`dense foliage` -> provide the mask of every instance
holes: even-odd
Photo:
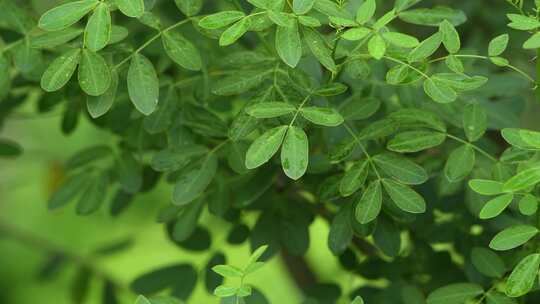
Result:
[[[0,0],[0,123],[25,104],[35,103],[39,114],[63,108],[62,133],[73,133],[82,119],[117,136],[117,145],[87,146],[64,163],[69,174],[47,203],[51,211],[73,204],[78,215],[87,216],[106,207],[112,216],[120,216],[138,195],[168,183],[171,199],[155,216],[172,242],[195,253],[211,250],[212,235],[198,221],[204,211],[225,220],[223,229],[231,229],[227,241],[233,244],[248,242],[254,253],[241,269],[217,249],[203,271],[189,264],[158,266],[134,279],[130,286],[138,304],[187,303],[196,284],[203,284],[224,303],[268,303],[262,290],[252,288],[246,276],[256,276],[264,261],[279,253],[293,269],[292,277],[305,295],[305,303],[503,304],[540,302],[539,270],[540,266],[538,201],[540,133],[522,128],[525,108],[534,109],[536,81],[532,76],[535,50],[540,48],[540,1],[454,1],[390,0],[116,0],[36,1]],[[348,272],[364,279],[364,284],[343,291],[333,282],[318,282],[302,259],[310,245],[310,227],[317,217],[329,222],[326,247]],[[83,265],[75,279],[74,302],[83,302],[89,277],[97,275]],[[15,157],[23,151],[14,139],[1,138],[0,157]],[[116,283],[105,278],[103,303],[118,303]],[[124,243],[97,250],[96,255],[123,249]],[[54,270],[56,256],[48,264]]]

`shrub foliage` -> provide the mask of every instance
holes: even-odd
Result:
[[[116,145],[86,146],[64,163],[68,176],[48,202],[51,211],[73,203],[77,215],[86,216],[104,208],[117,217],[140,195],[162,185],[170,192],[170,200],[155,217],[176,245],[197,252],[211,251],[212,236],[199,219],[204,211],[223,219],[223,229],[230,229],[229,244],[249,243],[255,253],[242,269],[228,264],[223,253],[215,250],[203,272],[191,264],[159,265],[138,277],[130,285],[138,304],[175,303],[188,300],[197,283],[227,303],[268,303],[263,291],[253,288],[243,279],[263,265],[263,261],[281,252],[283,256],[302,257],[310,247],[310,227],[317,218],[329,222],[329,234],[312,236],[327,239],[328,249],[348,272],[369,282],[381,279],[386,283],[341,289],[334,283],[298,281],[308,303],[402,303],[406,304],[539,303],[538,274],[540,266],[538,200],[540,133],[520,127],[520,114],[538,82],[529,75],[529,67],[520,69],[510,61],[540,47],[539,1],[510,0],[480,5],[501,20],[507,18],[509,27],[483,31],[483,37],[470,37],[469,1],[448,1],[451,7],[420,0],[377,1],[373,0],[95,0],[64,1],[47,6],[12,0],[0,0],[0,122],[26,103],[36,102],[39,114],[62,109],[61,131],[70,135],[84,119],[116,136]],[[82,301],[92,270],[81,265],[73,293]],[[23,152],[16,140],[0,139],[0,156],[13,157]],[[104,303],[116,303],[117,286],[105,276]],[[520,56],[507,55],[511,35],[519,45],[512,50]],[[151,297],[165,290],[170,297]],[[225,276],[231,284],[221,285]]]

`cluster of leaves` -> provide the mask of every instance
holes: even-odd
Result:
[[[39,19],[27,6],[11,0],[0,0],[0,55],[0,123],[41,89],[36,100],[41,114],[63,107],[61,131],[70,135],[85,114],[95,126],[116,135],[119,144],[85,147],[64,164],[69,175],[47,203],[52,211],[77,200],[75,213],[86,216],[99,211],[111,192],[110,215],[119,216],[138,195],[166,183],[173,189],[170,201],[157,216],[157,221],[165,225],[168,237],[181,248],[199,252],[209,250],[212,239],[209,229],[198,222],[204,210],[226,221],[229,244],[250,243],[255,252],[245,269],[227,266],[224,253],[216,251],[205,268],[205,287],[226,302],[267,303],[265,296],[242,280],[278,251],[302,257],[310,246],[309,229],[315,218],[329,220],[328,247],[346,270],[369,281],[384,278],[390,282],[383,288],[361,286],[344,292],[335,284],[316,282],[301,287],[307,303],[364,302],[417,304],[512,303],[520,296],[523,303],[537,303],[537,276],[540,265],[538,246],[538,200],[540,133],[517,128],[521,95],[537,82],[503,56],[511,36],[499,33],[477,53],[467,49],[456,27],[467,24],[464,11],[444,6],[422,6],[422,0],[375,1],[285,0],[208,1],[200,0],[90,0],[68,1],[44,12]],[[188,263],[157,268],[135,279],[130,286],[135,293],[149,295],[170,291],[170,297],[138,298],[136,304],[176,303],[189,298],[197,282],[197,269]],[[526,14],[523,1],[510,1],[518,13],[508,15],[510,28],[531,33],[522,48],[540,48],[539,0],[529,7],[535,14]],[[0,156],[17,156],[22,150],[14,141],[0,139]],[[240,286],[226,288],[212,270],[224,277],[240,277]],[[499,129],[510,146],[502,152],[496,134]],[[479,61],[487,62],[474,72],[471,66]],[[248,216],[257,216],[255,225],[247,225]]]

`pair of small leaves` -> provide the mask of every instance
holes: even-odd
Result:
[[[255,250],[250,257],[243,269],[229,265],[217,265],[211,268],[213,271],[223,277],[228,278],[243,278],[261,268],[265,263],[258,261],[268,248],[268,245],[263,245]],[[214,295],[223,298],[235,296],[242,298],[251,295],[252,291],[250,286],[241,284],[239,287],[230,287],[223,285],[217,286],[214,291]]]
[[[248,169],[253,169],[258,167],[269,161],[272,157],[278,151],[281,145],[281,161],[284,172],[291,178],[297,180],[306,173],[309,156],[309,147],[307,135],[301,128],[294,126],[280,126],[267,131],[253,142],[247,151],[245,164]]]
[[[95,52],[105,47],[109,42],[111,38],[112,28],[112,24],[110,10],[108,4],[94,0],[82,0],[68,3],[61,5],[50,10],[43,14],[39,21],[39,27],[48,31],[56,31],[66,29],[80,20],[80,19],[93,10],[93,13],[88,20],[85,32],[85,46],[90,50]]]
[[[86,49],[73,49],[65,53],[53,61],[42,76],[41,83],[41,87],[45,90],[49,92],[60,90],[71,78],[79,65],[79,83],[84,92],[91,96],[98,96],[104,94],[108,89],[112,82],[112,78],[110,69],[104,58],[99,54]]]

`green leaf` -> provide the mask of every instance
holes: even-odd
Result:
[[[314,0],[293,0],[293,12],[298,15],[303,15],[309,12],[313,7],[316,1]]]
[[[330,127],[335,127],[341,125],[344,121],[344,120],[340,113],[336,110],[332,108],[312,107],[303,107],[300,111],[303,117],[309,121],[315,124]]]
[[[446,138],[446,134],[438,132],[428,131],[407,131],[398,134],[388,142],[387,147],[389,150],[402,153],[407,152],[416,152],[435,147],[443,143]]]
[[[339,188],[341,195],[346,197],[351,195],[360,189],[366,180],[368,173],[368,168],[369,162],[365,160],[361,160],[357,162],[350,168],[346,172],[341,180]]]
[[[537,32],[524,42],[523,47],[525,49],[535,49],[540,48],[540,33]]]
[[[281,150],[281,161],[282,167],[286,175],[292,179],[297,180],[304,175],[307,169],[309,156],[309,145],[306,133],[301,128],[294,126],[290,126],[285,137]]]
[[[347,28],[345,27],[356,27],[357,25],[357,24],[354,20],[343,18],[331,16],[329,18],[330,23],[334,26]]]
[[[391,10],[385,14],[376,21],[373,25],[373,29],[377,30],[377,31],[381,29],[397,17],[396,14],[395,10]]]
[[[517,304],[517,302],[512,298],[510,298],[503,294],[499,292],[495,291],[492,291],[488,292],[486,297],[487,301],[487,304]]]
[[[511,21],[512,22],[507,25],[511,28],[518,30],[522,30],[526,31],[533,30],[540,27],[540,21],[532,17],[522,15],[518,14],[507,14],[507,16]]]
[[[381,184],[379,180],[374,180],[376,181],[371,182],[363,194],[361,198],[357,204],[355,210],[355,217],[357,221],[361,224],[366,224],[371,222],[376,219],[379,214],[381,210],[382,204],[382,195]]]
[[[446,132],[446,127],[444,123],[439,116],[429,111],[418,109],[409,108],[403,109],[391,113],[388,117],[394,120],[400,124],[400,126],[416,126],[419,124],[423,127],[436,130],[442,132]]]
[[[249,169],[253,169],[258,167],[264,164],[269,161],[272,157],[279,149],[282,143],[289,126],[280,126],[274,128],[267,131],[254,141],[249,148],[246,155],[246,167]]]
[[[501,35],[496,37],[490,41],[488,48],[488,53],[490,57],[499,56],[505,51],[508,45],[509,39],[509,35],[507,34],[503,34]]]
[[[384,153],[376,155],[372,158],[376,165],[386,173],[394,178],[399,181],[406,184],[415,185],[421,184],[427,181],[428,177],[427,172],[420,166],[413,162],[408,159],[398,155],[389,153]]]
[[[427,58],[437,51],[440,46],[442,42],[442,36],[439,31],[431,36],[422,41],[418,46],[409,53],[407,60],[412,63],[421,61]]]
[[[389,179],[383,179],[382,182],[385,189],[388,194],[394,203],[402,210],[409,213],[424,213],[426,210],[426,204],[423,198],[419,194],[409,187]]]
[[[247,263],[246,268],[256,263],[267,250],[269,246],[267,245],[263,245],[259,247],[251,254],[251,255]]]
[[[471,250],[471,262],[479,272],[489,277],[497,278],[501,278],[504,274],[506,272],[506,268],[502,259],[494,252],[486,248],[476,247]]]
[[[527,225],[514,225],[503,230],[497,234],[495,236],[490,242],[489,247],[495,250],[502,251],[509,250],[517,247],[522,245],[538,234],[538,230],[536,227]]]
[[[97,118],[102,116],[108,112],[111,108],[115,100],[118,88],[118,76],[117,72],[113,70],[111,73],[111,82],[109,87],[105,93],[99,96],[87,96],[87,108],[89,113],[92,118]]]
[[[155,154],[150,163],[151,167],[156,171],[161,172],[170,172],[178,170],[187,165],[192,159],[203,156],[209,152],[207,148],[203,146],[197,145],[184,145],[177,149],[169,149],[163,150]]]
[[[212,270],[218,274],[222,276],[227,278],[238,277],[242,277],[245,273],[240,269],[236,267],[228,265],[217,265],[213,267],[212,266]]]
[[[352,95],[350,101],[341,108],[341,112],[344,112],[343,116],[345,120],[363,120],[368,118],[375,114],[380,108],[381,104],[380,99],[374,98],[361,98],[360,95]]]
[[[87,48],[91,51],[96,52],[102,49],[107,45],[110,40],[112,31],[112,22],[110,13],[108,5],[104,3],[100,3],[96,8],[91,16],[88,20],[87,25],[85,31],[85,44]]]
[[[465,70],[463,63],[459,58],[453,55],[449,55],[445,60],[445,63],[450,70],[456,73],[463,73]]]
[[[254,117],[262,119],[267,118],[272,118],[281,116],[293,113],[296,109],[295,107],[287,103],[283,102],[262,102],[246,107],[245,111],[250,115]]]
[[[292,23],[295,22],[291,15],[285,13],[269,10],[267,12],[269,19],[277,25],[279,26],[286,27],[292,26]]]
[[[426,301],[427,304],[452,304],[465,303],[469,300],[483,293],[482,287],[478,285],[470,283],[458,283],[454,284],[451,284],[437,289],[431,293],[429,295]]]
[[[388,70],[388,71],[386,75],[386,82],[389,84],[393,85],[397,85],[405,81],[409,75],[409,67],[405,65],[397,65]]]
[[[484,195],[495,195],[499,194],[503,192],[503,183],[497,182],[498,181],[487,180],[477,179],[473,179],[468,182],[470,188],[477,193]]]
[[[54,193],[51,197],[48,202],[48,210],[54,210],[60,208],[68,204],[74,199],[81,193],[88,183],[88,176],[83,173],[79,173],[81,174],[74,175],[66,179]]]
[[[490,61],[494,64],[498,66],[505,67],[509,65],[509,61],[507,59],[500,57],[490,57]]]
[[[71,78],[76,69],[81,57],[81,49],[73,49],[64,53],[59,57],[52,62],[44,73],[41,79],[41,86],[45,91],[50,92],[57,91],[61,89]]]
[[[125,15],[129,17],[139,18],[140,17],[144,14],[145,9],[144,4],[144,0],[115,0],[115,2],[121,12]]]
[[[386,52],[386,44],[385,40],[380,36],[382,35],[375,35],[369,40],[368,45],[368,51],[369,53],[374,59],[379,60],[383,58]]]
[[[109,88],[111,84],[112,78],[110,70],[104,58],[97,53],[84,49],[82,55],[80,65],[78,72],[78,78],[80,86],[85,93],[91,96],[99,96],[105,93]]]
[[[363,297],[357,296],[356,296],[352,302],[349,304],[364,304],[364,302],[362,298]]]
[[[293,22],[292,26],[286,27],[278,26],[276,30],[275,46],[278,54],[283,61],[289,66],[293,68],[296,67],[302,55],[302,45],[297,22]]]
[[[356,41],[361,40],[365,38],[373,32],[369,29],[364,27],[355,27],[357,28],[353,28],[349,29],[342,33],[341,37],[346,40],[352,41]]]
[[[460,10],[455,10],[448,7],[439,6],[432,8],[422,8],[414,9],[402,12],[399,14],[399,18],[404,21],[408,23],[419,25],[432,26],[439,26],[439,24],[445,20],[447,20],[455,26],[457,26],[465,22],[467,18],[464,12]]]
[[[201,10],[203,6],[203,0],[175,0],[176,5],[180,10],[182,13],[188,17],[194,16],[198,14]]]
[[[30,48],[53,48],[59,46],[72,40],[80,36],[84,31],[79,28],[67,28],[62,30],[51,32],[45,32],[35,36],[30,36]]]
[[[512,297],[519,297],[524,295],[528,293],[532,289],[537,277],[540,264],[540,254],[536,253],[527,256],[520,261],[513,270],[506,282],[506,287],[505,292],[507,296]]]
[[[459,34],[455,28],[448,20],[443,20],[439,26],[439,30],[442,36],[442,42],[449,53],[454,54],[459,51],[461,47],[461,43],[460,39]]]
[[[139,295],[136,300],[135,303],[136,304],[152,304],[147,298],[142,295]]]
[[[55,31],[64,29],[76,23],[97,6],[100,2],[97,0],[82,0],[80,1],[70,2],[56,7],[44,13],[39,20],[39,28],[49,31]]]
[[[423,0],[396,0],[394,5],[394,9],[398,12],[400,12],[404,11],[409,8],[422,1]]]
[[[211,152],[204,159],[201,165],[193,169],[183,173],[177,181],[174,187],[174,191],[172,197],[172,204],[179,206],[183,206],[192,202],[200,196],[204,192],[211,182],[216,174],[218,163],[217,155]]]
[[[221,80],[213,87],[212,92],[217,95],[226,96],[244,93],[245,92],[256,87],[268,76],[273,72],[272,70],[268,71],[268,70],[261,71],[257,70],[252,70],[250,71],[244,71],[237,75],[233,75]]]
[[[130,194],[134,194],[138,193],[141,189],[143,182],[142,168],[140,164],[134,157],[131,153],[125,152],[121,154],[116,163],[115,170],[116,176],[122,190],[126,193]]]
[[[508,192],[514,192],[518,191],[523,190],[540,182],[540,167],[536,166],[522,171],[515,175],[504,183],[503,187],[503,191]]]
[[[515,196],[511,193],[507,194],[504,194],[492,199],[485,204],[481,210],[479,214],[480,219],[488,219],[493,218],[501,214],[509,205],[512,201]]]
[[[206,16],[199,21],[199,26],[203,28],[212,30],[215,29],[219,29],[227,26],[234,23],[239,20],[245,17],[244,13],[240,11],[223,11],[218,13]]]
[[[298,19],[299,23],[305,26],[310,27],[319,27],[322,25],[320,21],[317,19],[313,17],[307,16],[299,16]]]
[[[219,46],[228,46],[234,43],[244,35],[249,29],[251,25],[251,18],[242,18],[237,22],[224,31],[220,37],[219,42]]]
[[[93,146],[89,148],[84,149],[78,152],[68,159],[65,165],[67,170],[72,170],[86,165],[90,163],[104,158],[112,155],[112,150],[108,146],[104,145],[97,146]]]
[[[472,170],[475,164],[475,154],[474,150],[471,146],[467,144],[460,147],[451,152],[449,156],[445,165],[444,172],[446,177],[450,182],[454,182],[459,181],[465,178]]]
[[[511,128],[506,128],[502,130],[501,134],[506,141],[511,145],[525,150],[540,150],[540,132],[533,131],[521,129]]]
[[[401,241],[400,230],[394,222],[389,221],[384,218],[380,218],[376,224],[375,230],[373,233],[373,239],[375,246],[385,255],[394,258],[398,256],[400,252],[401,248]]]
[[[463,112],[463,127],[466,135],[469,141],[472,142],[476,141],[481,138],[484,134],[487,128],[487,114],[482,106],[476,103],[466,105]]]
[[[425,92],[430,98],[436,102],[444,104],[450,103],[454,102],[457,98],[457,94],[454,89],[449,86],[445,83],[435,78],[429,78],[424,81],[423,87]]]
[[[199,52],[195,46],[181,34],[176,31],[168,31],[162,34],[162,40],[164,48],[168,56],[176,63],[182,67],[189,70],[196,71],[200,71],[202,64],[202,60],[200,56]]]
[[[396,132],[398,128],[398,124],[394,121],[390,119],[382,119],[372,123],[368,125],[359,132],[358,137],[361,140],[374,140],[383,138],[387,137]]]
[[[109,184],[109,180],[107,174],[103,173],[94,178],[83,192],[76,206],[76,213],[79,215],[88,215],[94,212],[99,208],[106,198],[107,188]]]
[[[330,71],[336,74],[337,70],[336,65],[332,56],[332,51],[323,38],[318,32],[310,28],[304,28],[303,31],[304,36],[304,40],[312,53],[322,65]]]
[[[256,7],[261,8],[267,10],[282,11],[283,9],[284,4],[284,0],[246,0],[250,3]]]
[[[390,43],[396,46],[406,48],[414,48],[418,46],[420,42],[419,42],[417,38],[406,34],[395,32],[387,32],[382,35],[384,39],[385,39]]]
[[[11,141],[12,140],[2,139],[0,137],[0,157],[16,157],[22,154],[23,151],[21,146],[15,142]]]
[[[350,205],[346,205],[341,207],[341,208],[331,221],[330,230],[328,234],[328,239],[327,243],[330,250],[334,255],[340,255],[347,249],[351,242],[353,237],[353,229],[351,223],[351,211]]]
[[[351,19],[351,17],[347,10],[341,7],[333,1],[331,0],[316,0],[314,7],[315,9],[316,10],[327,16],[331,16],[349,19]]]
[[[366,0],[358,9],[356,15],[356,22],[360,24],[363,24],[370,20],[374,16],[376,9],[376,1],[374,0]]]
[[[130,99],[139,112],[145,115],[149,115],[156,109],[159,98],[159,81],[153,65],[146,57],[137,53],[132,57],[127,77],[128,91]]]
[[[320,96],[334,96],[339,95],[347,91],[348,87],[345,85],[341,83],[337,82],[333,82],[333,83],[322,86],[315,90],[314,94]]]
[[[129,32],[127,28],[123,27],[124,26],[113,25],[112,28],[111,34],[111,38],[109,42],[109,44],[115,44],[120,42],[127,38],[129,36]]]
[[[238,289],[237,287],[229,287],[221,285],[216,288],[213,293],[215,296],[223,298],[229,297],[234,295],[237,293]]]
[[[534,196],[530,194],[525,194],[519,202],[519,210],[521,214],[528,216],[534,215],[537,212],[538,208],[538,201],[535,196]]]

